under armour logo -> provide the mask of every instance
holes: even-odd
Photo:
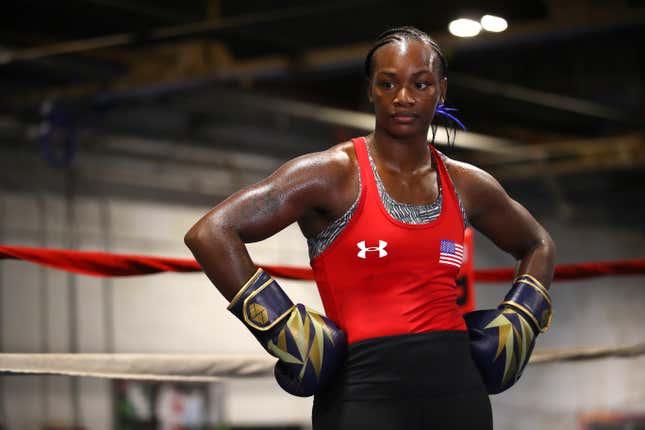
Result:
[[[360,250],[357,255],[360,258],[366,259],[366,252],[373,252],[378,251],[379,255],[379,258],[385,257],[388,254],[385,248],[388,244],[387,241],[379,240],[379,245],[377,248],[376,246],[370,247],[366,247],[366,241],[361,241],[356,244]]]

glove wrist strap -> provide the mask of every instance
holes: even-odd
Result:
[[[260,268],[259,268],[253,276],[245,283],[232,300],[227,309],[235,315],[246,325],[253,330],[264,332],[271,330],[274,326],[286,318],[294,307],[293,303],[274,279]]]
[[[550,326],[552,318],[552,304],[550,296],[545,287],[534,277],[528,274],[524,274],[515,278],[511,289],[500,306],[513,308],[519,311],[529,319],[535,327],[535,329],[541,332],[547,331]]]

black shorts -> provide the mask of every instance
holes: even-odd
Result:
[[[325,388],[315,396],[312,416],[313,430],[359,430],[364,429],[383,430],[407,429],[492,430],[492,413],[488,394],[470,354],[468,336],[465,331],[442,331],[416,334],[382,337],[356,342],[350,346],[345,366]]]

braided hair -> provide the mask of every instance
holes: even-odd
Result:
[[[390,29],[380,34],[376,41],[370,49],[365,59],[364,68],[367,78],[370,79],[373,71],[373,55],[379,48],[393,42],[400,42],[404,40],[417,40],[430,45],[439,56],[440,60],[440,77],[444,78],[447,74],[448,63],[438,43],[431,38],[428,34],[412,26],[403,26]]]

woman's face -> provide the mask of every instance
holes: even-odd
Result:
[[[374,106],[377,128],[385,129],[390,135],[397,137],[409,137],[417,135],[426,135],[437,105],[445,97],[448,81],[440,76],[440,58],[430,45],[420,41],[403,39],[380,47],[373,55],[373,73],[369,83],[368,97]]]

